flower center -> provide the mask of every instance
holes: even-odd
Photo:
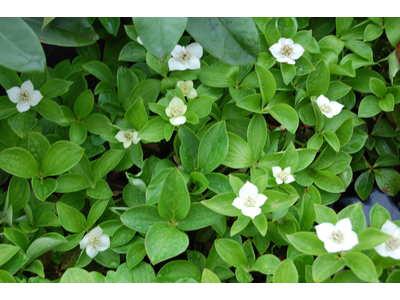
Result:
[[[191,52],[186,50],[182,50],[179,55],[178,60],[180,60],[182,62],[186,63],[192,58],[192,54]]]
[[[330,239],[334,242],[334,243],[339,244],[343,243],[344,239],[344,234],[339,230],[332,232],[331,235]]]
[[[29,92],[27,91],[21,91],[19,95],[19,97],[20,101],[25,102],[26,102],[30,101],[31,96]]]
[[[99,236],[93,236],[93,237],[89,239],[89,243],[93,248],[97,248],[95,247],[99,246],[100,242],[100,240]]]
[[[188,86],[187,85],[183,85],[181,88],[181,89],[184,94],[188,94],[190,91]]]
[[[289,45],[284,45],[281,49],[281,53],[285,56],[287,57],[291,55],[293,51],[293,48]]]
[[[248,196],[247,196],[244,202],[247,207],[254,207],[256,202],[256,197],[255,197],[251,195],[250,195]]]
[[[400,238],[398,237],[392,237],[387,241],[385,242],[386,248],[392,250],[394,250],[400,248]]]
[[[288,177],[289,177],[287,173],[283,171],[279,172],[279,175],[278,175],[280,179],[284,181],[288,179]]]
[[[177,117],[181,115],[182,111],[183,110],[179,107],[174,107],[171,112],[174,117]]]
[[[320,107],[321,111],[322,111],[326,113],[332,112],[331,111],[332,109],[329,104],[322,104]]]
[[[131,132],[126,132],[125,131],[124,136],[126,139],[127,140],[132,140],[133,138],[133,136]]]

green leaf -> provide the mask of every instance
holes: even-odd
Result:
[[[312,271],[313,279],[317,282],[321,282],[325,280],[327,278],[339,271],[345,267],[345,261],[332,254],[323,254],[325,255],[318,256],[316,260],[314,262],[312,267]]]
[[[2,18],[0,21],[0,46],[2,50],[2,54],[0,60],[0,65],[12,70],[20,72],[45,72],[46,60],[42,46],[32,30],[21,18]]]
[[[8,118],[8,122],[12,130],[21,138],[25,138],[29,130],[30,130],[36,125],[37,121],[35,117],[35,113],[31,111],[29,111],[22,113],[13,115]]]
[[[188,215],[182,221],[178,222],[177,227],[182,230],[187,231],[197,230],[211,225],[215,223],[221,219],[222,215],[214,212],[205,206],[200,203],[192,203]]]
[[[309,232],[300,232],[289,235],[286,235],[291,244],[298,250],[303,253],[313,255],[319,256],[320,255],[326,254],[327,252],[324,247],[324,243],[320,240],[316,234]]]
[[[292,261],[291,259],[286,259],[280,263],[276,268],[273,275],[273,282],[276,283],[298,283],[299,278],[298,273],[296,267]]]
[[[374,171],[376,182],[378,186],[382,191],[390,196],[395,196],[398,192],[400,189],[400,174],[396,171],[392,169],[387,168],[381,169],[374,169]]]
[[[88,271],[78,268],[68,268],[61,278],[60,283],[94,283],[94,280]]]
[[[388,39],[390,43],[395,48],[400,39],[400,33],[399,29],[400,21],[398,18],[392,17],[385,17],[384,20],[385,28],[385,32]]]
[[[26,251],[29,245],[29,239],[27,235],[23,232],[20,230],[12,228],[4,227],[4,234],[6,238],[12,242],[23,251]],[[0,247],[5,246],[9,246],[6,244],[2,244]],[[3,256],[6,253],[2,252],[1,252]]]
[[[187,249],[189,243],[189,239],[186,233],[182,232],[174,226],[169,225],[164,223],[155,223],[148,231],[146,235],[145,244],[146,252],[152,264],[156,264],[160,262],[176,256],[180,254]]]
[[[356,54],[370,61],[373,61],[373,52],[371,47],[365,43],[360,41],[354,40],[349,40],[345,41],[345,47],[347,48]]]
[[[141,206],[137,206],[131,208],[121,215],[121,220],[124,225],[136,231],[146,234],[153,224],[160,222],[166,222],[158,213],[157,207],[148,205],[143,205]]]
[[[108,82],[110,84],[114,87],[117,86],[117,82],[115,77],[108,66],[104,63],[99,61],[92,61],[82,65],[85,71],[86,71],[102,81]]]
[[[248,144],[253,152],[254,161],[259,161],[262,155],[263,151],[267,138],[267,131],[268,131],[266,122],[264,116],[259,114],[255,114],[250,121],[247,131],[247,136]]]
[[[225,192],[227,193],[222,193],[217,195],[210,199],[201,201],[201,203],[207,207],[208,208],[220,214],[228,216],[236,217],[241,214],[241,211],[232,205],[233,202],[236,196],[235,193],[231,192]]]
[[[155,102],[160,92],[161,85],[161,81],[156,79],[148,79],[143,81],[142,81],[134,87],[129,95],[129,98],[127,102],[122,102],[123,107],[126,109],[132,105],[139,97],[142,97],[144,106],[148,109],[148,103],[153,102]]]
[[[252,222],[262,236],[265,236],[267,231],[268,227],[267,219],[263,213],[261,213],[252,219]]]
[[[147,122],[141,130],[139,131],[138,138],[142,139],[149,142],[158,142],[165,138],[164,137],[164,131],[167,124],[169,124],[168,122],[164,120],[160,117],[155,117]]]
[[[58,184],[56,191],[56,192],[63,193],[68,193],[82,190],[87,189],[91,187],[91,185],[87,178],[79,174],[65,174],[60,176],[57,180]]]
[[[389,93],[383,98],[385,99],[380,99],[378,104],[381,109],[386,112],[392,112],[394,109],[394,104],[395,104],[393,95]]]
[[[205,50],[218,59],[228,64],[244,66],[255,63],[259,53],[259,39],[256,26],[251,18],[219,18],[209,17],[197,18],[189,17],[186,28],[190,35],[203,46]]]
[[[109,33],[113,35],[113,36],[117,36],[118,31],[120,24],[120,18],[118,17],[99,17],[98,19],[103,25],[107,31]]]
[[[36,196],[39,200],[44,201],[56,190],[58,186],[58,182],[53,178],[40,179],[36,177],[33,177],[31,182],[33,190]]]
[[[19,250],[19,247],[14,246],[6,244],[0,244],[0,266],[4,265],[7,261],[11,259]]]
[[[253,163],[254,159],[253,154],[251,150],[249,145],[240,137],[228,131],[229,145],[229,149],[224,161],[223,164],[231,168],[240,169],[250,167]]]
[[[193,263],[189,261],[185,260],[177,260],[166,263],[158,272],[156,282],[166,282],[171,283],[175,282],[180,279],[188,278],[192,278],[198,282],[200,282],[201,277],[201,273],[198,267]]]
[[[340,148],[340,142],[337,136],[334,132],[323,132],[323,135],[325,139],[332,148],[337,152],[339,152]]]
[[[62,244],[67,243],[67,241],[62,235],[55,233],[47,233],[33,241],[29,247],[26,252],[26,254],[29,258],[29,261],[25,264],[27,265],[41,255],[48,251],[53,249]]]
[[[22,148],[13,147],[5,150],[0,153],[0,168],[9,173],[17,176],[23,178],[31,178],[39,175],[39,168],[37,163],[35,159],[30,152]]]
[[[267,112],[275,119],[285,127],[290,133],[294,134],[296,131],[299,125],[299,118],[295,110],[290,106],[286,104],[280,103],[269,108],[268,107],[264,110]]]
[[[255,68],[259,82],[260,86],[260,90],[262,97],[262,107],[264,107],[272,98],[275,94],[276,90],[276,83],[274,77],[270,71],[264,67],[260,65],[256,64]]]
[[[239,67],[233,65],[229,65],[221,61],[217,61],[217,62],[213,64],[208,68],[200,71],[198,76],[201,82],[206,85],[210,87],[222,88],[229,87],[234,87],[236,84],[237,78],[239,74]]]
[[[124,155],[126,151],[125,150],[111,149],[110,149],[101,156],[97,161],[93,168],[93,174],[92,172],[93,180],[93,181],[97,181],[97,180],[102,178],[108,174],[114,167],[118,165]]]
[[[319,191],[313,186],[309,186],[303,196],[300,203],[301,203],[300,210],[300,219],[299,223],[301,230],[305,231],[309,231],[312,227],[316,218],[316,215],[314,207],[315,204],[320,204],[321,202],[321,197]]]
[[[215,245],[217,252],[221,257],[221,258],[229,264],[235,267],[235,268],[246,267],[248,263],[246,255],[243,249],[240,244],[233,240],[229,239],[218,239],[215,241]]]
[[[313,178],[315,184],[321,189],[330,193],[340,193],[345,191],[343,183],[340,178],[333,174],[333,173],[322,170],[318,170],[311,173],[311,177]]]
[[[54,101],[49,99],[43,98],[37,105],[35,108],[36,111],[46,119],[55,122],[55,123],[64,125],[66,121],[63,112],[58,103]]]
[[[286,63],[281,63],[281,71],[283,80],[286,85],[287,85],[292,81],[296,74],[296,69],[295,65],[288,64]]]
[[[358,235],[359,244],[358,244],[351,250],[366,250],[371,249],[385,242],[390,239],[391,236],[383,232],[379,229],[373,228],[368,228],[368,227],[364,229],[366,230],[361,231]]]
[[[307,91],[310,96],[314,96],[318,97],[321,95],[325,95],[327,92],[329,87],[330,79],[330,75],[328,67],[326,65],[325,61],[321,61],[315,65],[316,70],[310,73],[307,78],[306,87]]]
[[[335,132],[336,135],[340,142],[340,147],[344,147],[350,140],[353,134],[353,121],[351,117],[344,122],[340,126]]]
[[[272,275],[280,263],[280,261],[275,255],[271,254],[268,254],[258,257],[254,264],[249,271],[251,272],[253,271],[257,271],[263,274],[268,275]]]
[[[108,249],[104,251],[100,251],[95,257],[94,260],[101,265],[102,265],[107,268],[111,268],[116,269],[120,264],[120,255],[110,249]]]
[[[91,112],[93,108],[94,102],[94,98],[93,94],[91,90],[87,90],[79,95],[74,104],[74,113],[77,119],[80,120],[86,118]]]
[[[190,198],[189,193],[187,189],[186,183],[184,178],[177,168],[174,168],[167,176],[164,181],[162,187],[159,199],[158,206],[158,211],[161,217],[165,219],[170,221],[175,222],[182,220],[188,215],[190,208]]]
[[[95,43],[99,38],[99,37],[93,28],[84,17],[58,17],[42,29],[42,25],[44,21],[44,18],[22,18],[31,28],[37,36],[37,39],[42,41],[46,44],[68,47],[79,47],[89,45]]]
[[[382,98],[386,95],[387,91],[386,85],[380,80],[372,77],[370,78],[369,87],[372,93],[376,96],[380,98]]]
[[[145,108],[143,103],[143,99],[140,97],[126,110],[125,117],[126,119],[135,126],[136,129],[141,130],[145,125],[148,121],[148,116]]]
[[[27,180],[19,177],[13,176],[9,182],[8,190],[7,195],[9,203],[7,204],[12,205],[13,209],[14,212],[18,212],[20,210],[24,208],[24,207],[29,201],[31,194],[31,192],[29,184]]]
[[[103,200],[98,200],[91,208],[88,215],[87,220],[87,229],[91,229],[95,223],[101,216],[105,210],[109,201],[108,199],[101,199]]]
[[[351,205],[348,206],[339,212],[338,217],[339,220],[346,218],[350,218],[350,219],[352,226],[352,231],[359,233],[365,229],[366,225],[366,221],[360,201],[358,203]]]
[[[44,269],[42,262],[39,260],[34,260],[29,267],[25,268],[24,272],[25,271],[29,271],[38,275],[43,278],[45,278]]]
[[[87,227],[87,223],[85,218],[84,215],[74,208],[61,202],[57,202],[56,207],[57,205],[57,212],[62,226],[68,231],[74,233],[85,231]]]
[[[91,185],[91,188],[86,190],[87,195],[95,199],[102,199],[111,198],[113,195],[111,189],[106,181],[102,179],[98,179],[95,184],[95,186]]]
[[[250,222],[251,218],[242,214],[240,214],[237,219],[232,225],[230,233],[230,236],[233,236],[241,232]]]
[[[363,172],[357,179],[355,183],[355,190],[357,194],[362,200],[366,200],[371,192],[374,184],[375,180],[374,172],[370,171],[366,171],[368,172]]]
[[[229,141],[225,122],[218,122],[211,126],[204,136],[199,145],[198,158],[198,167],[199,171],[206,175],[206,174],[210,173],[220,165],[224,161],[229,149]]]
[[[380,230],[387,220],[391,221],[391,217],[389,211],[388,213],[387,209],[382,206],[378,203],[375,203],[370,212],[370,224],[371,228],[375,228]]]
[[[400,272],[399,270],[395,270],[397,271],[392,272],[388,277],[386,281],[386,283],[399,283],[400,281]]]
[[[178,42],[185,30],[187,22],[187,18],[170,18],[163,17],[165,18],[134,17],[133,19],[136,30],[143,44],[149,52],[164,62],[165,58],[170,54]]]
[[[201,281],[201,283],[221,283],[221,282],[218,276],[214,273],[213,272],[206,268],[204,268],[203,271]]]
[[[343,258],[346,264],[355,274],[359,278],[365,281],[370,282],[379,282],[375,266],[369,257],[364,254],[360,252],[348,251],[350,252],[346,252]]]
[[[331,208],[324,205],[316,204],[314,204],[314,207],[316,215],[316,220],[318,224],[324,223],[327,222],[332,224],[336,224],[338,220],[338,218],[334,210]]]
[[[73,82],[56,78],[49,81],[43,85],[40,89],[41,94],[46,98],[55,98],[62,95],[66,93]]]
[[[78,163],[82,157],[85,150],[74,143],[67,141],[58,141],[51,146],[48,150],[46,154],[43,159],[42,164],[44,176],[52,176],[61,174],[65,172],[70,169]]]
[[[186,126],[181,126],[178,132],[179,137],[181,141],[180,152],[180,157],[182,165],[187,172],[191,173],[197,169],[198,148],[200,144],[200,140],[194,132]]]

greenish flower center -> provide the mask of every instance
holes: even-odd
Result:
[[[133,136],[131,132],[126,132],[125,131],[124,136],[126,139],[127,140],[132,140],[133,138]]]
[[[25,102],[26,102],[30,101],[31,96],[29,92],[27,91],[21,91],[19,95],[19,97],[20,101]]]
[[[250,195],[248,196],[247,196],[244,202],[247,207],[254,207],[256,203],[256,197],[255,197],[251,195]]]
[[[331,235],[330,239],[334,242],[334,243],[339,244],[343,243],[344,239],[344,234],[339,230],[332,232]]]
[[[180,116],[182,112],[182,108],[180,107],[174,107],[171,112],[171,114],[175,117],[176,117]]]
[[[392,237],[387,241],[385,242],[386,248],[391,250],[395,250],[399,248],[400,248],[400,238],[398,237]]]
[[[180,62],[185,62],[185,63],[189,61],[192,57],[192,53],[191,52],[186,50],[182,50],[182,51],[179,55],[178,60],[182,61]]]
[[[291,55],[293,51],[293,48],[289,45],[284,45],[281,49],[281,53],[285,56],[287,57]]]
[[[94,236],[89,239],[89,243],[93,248],[97,248],[95,247],[99,246],[100,242],[100,237],[98,236]]]
[[[320,107],[321,111],[327,113],[331,112],[332,109],[329,104],[322,104]]]
[[[184,95],[185,93],[185,95],[188,94],[189,94],[190,90],[188,86],[185,84],[181,86],[181,89]]]
[[[280,179],[284,181],[288,179],[289,175],[284,171],[280,171],[278,175]]]

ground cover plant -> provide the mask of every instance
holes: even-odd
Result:
[[[400,188],[399,162],[400,100],[400,18],[305,18],[278,17],[255,18],[0,18],[0,216],[0,282],[132,282],[137,283],[158,282],[203,283],[236,282],[293,283],[400,282],[400,223],[379,203],[374,205],[367,221],[359,201],[336,211],[334,205],[348,190],[354,190],[361,201],[366,200],[375,186],[395,200]]]

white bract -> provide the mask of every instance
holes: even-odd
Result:
[[[143,44],[139,36],[137,38],[137,42],[142,45],[143,45]]]
[[[171,53],[172,57],[168,60],[169,71],[178,70],[183,70],[190,69],[192,70],[201,68],[200,59],[203,54],[203,49],[201,45],[197,43],[193,43],[185,47],[185,46],[176,45]]]
[[[177,84],[178,88],[180,88],[181,89],[183,94],[189,99],[191,99],[197,97],[197,93],[196,89],[193,88],[193,81],[178,81]]]
[[[110,239],[108,235],[104,234],[103,235],[103,231],[100,227],[96,227],[87,234],[83,238],[80,243],[80,249],[82,249],[86,248],[86,252],[87,254],[90,258],[94,258],[100,251],[104,251],[109,248],[110,244]]]
[[[292,39],[281,38],[276,44],[272,45],[269,49],[272,54],[277,60],[279,62],[291,64],[295,65],[295,60],[296,60],[302,56],[305,51],[305,49],[299,44],[295,44]]]
[[[391,257],[395,259],[400,259],[400,229],[397,225],[392,222],[387,220],[383,226],[382,225],[381,231],[387,234],[391,235],[391,238],[384,243],[374,248],[378,254],[379,253],[382,257]]]
[[[324,246],[326,250],[330,253],[335,253],[341,251],[345,251],[349,250],[359,243],[357,234],[352,230],[352,226],[351,222],[349,218],[345,218],[340,220],[334,225],[330,223],[322,223],[316,226],[315,227],[317,235],[320,240],[324,242]]]
[[[138,134],[138,131],[119,131],[115,137],[119,142],[123,142],[124,148],[128,148],[132,143],[137,144],[138,144],[141,139],[136,137],[139,135]]]
[[[253,219],[262,212],[260,207],[264,204],[267,199],[265,195],[258,193],[258,188],[253,184],[247,181],[245,185],[239,190],[239,197],[235,198],[232,204],[234,206],[241,210],[243,214],[252,218]]]
[[[273,175],[276,179],[277,184],[287,183],[285,184],[287,184],[292,182],[296,180],[294,178],[291,174],[291,167],[288,167],[283,170],[278,166],[274,166],[276,167],[272,167]]]
[[[168,107],[166,109],[166,114],[170,119],[170,123],[175,126],[184,124],[186,121],[186,117],[183,115],[186,113],[187,107],[181,99],[177,97],[174,97],[170,102]]]
[[[36,106],[40,101],[43,97],[39,90],[34,90],[33,83],[29,80],[23,83],[20,87],[13,87],[6,91],[9,98],[13,103],[17,103],[16,107],[19,112],[23,112],[28,111],[31,106]]]
[[[326,97],[324,95],[320,95],[317,99],[316,101],[321,111],[326,117],[331,118],[334,116],[339,114],[344,106],[336,101],[331,101]]]

